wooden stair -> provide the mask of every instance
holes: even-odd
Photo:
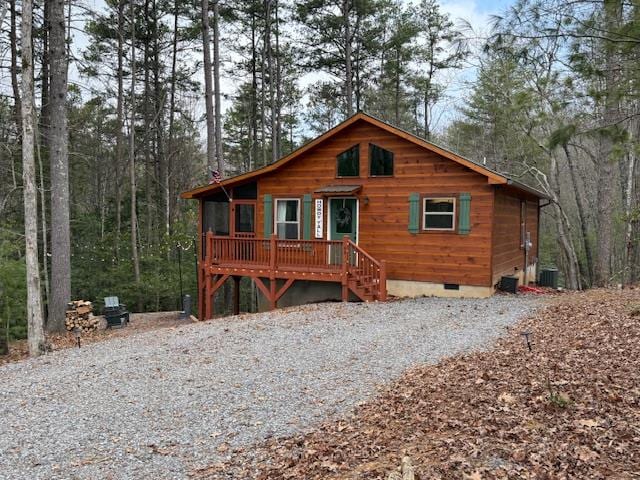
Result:
[[[347,286],[354,294],[364,302],[377,301],[385,301],[387,297],[386,290],[386,274],[385,263],[375,259],[361,248],[349,240],[347,243],[347,251],[344,258],[348,259],[347,269],[348,273]]]

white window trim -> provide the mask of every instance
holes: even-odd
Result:
[[[300,198],[275,198],[274,201],[274,213],[273,217],[274,219],[274,223],[273,228],[277,236],[278,233],[278,223],[291,224],[297,224],[297,239],[289,239],[283,238],[278,240],[287,240],[291,241],[296,240],[300,240],[301,217],[300,206]],[[285,221],[279,222],[277,214],[278,210],[278,201],[293,201],[297,202],[297,222],[289,221]]]
[[[455,231],[456,227],[456,221],[457,198],[449,196],[444,196],[440,197],[424,197],[422,204],[422,231],[443,231],[448,232]],[[452,217],[452,228],[435,228],[426,226],[426,214],[431,215],[444,215]],[[453,200],[453,212],[426,212],[426,205],[428,200]]]

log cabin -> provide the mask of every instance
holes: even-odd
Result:
[[[542,193],[515,180],[364,113],[358,113],[283,158],[262,168],[185,192],[181,197],[199,201],[198,271],[199,319],[213,318],[213,296],[229,277],[235,281],[234,309],[237,314],[240,277],[250,277],[258,289],[260,309],[328,300],[386,300],[389,295],[399,297],[432,296],[461,297],[486,297],[493,294],[502,276],[517,276],[524,284],[535,279],[538,257],[539,217]]]

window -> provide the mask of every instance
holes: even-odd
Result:
[[[337,177],[359,177],[359,145],[354,145],[353,147],[337,156]]]
[[[370,169],[370,176],[393,176],[393,165],[394,155],[392,152],[372,144],[370,144],[369,147]]]
[[[299,239],[300,227],[300,201],[297,199],[276,199],[276,216],[275,220],[276,226],[276,232],[279,239]]]
[[[451,197],[445,198],[424,198],[423,209],[423,230],[447,231],[451,231],[455,230],[455,198]]]

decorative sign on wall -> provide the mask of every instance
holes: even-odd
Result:
[[[315,199],[315,238],[323,238],[323,199]]]

